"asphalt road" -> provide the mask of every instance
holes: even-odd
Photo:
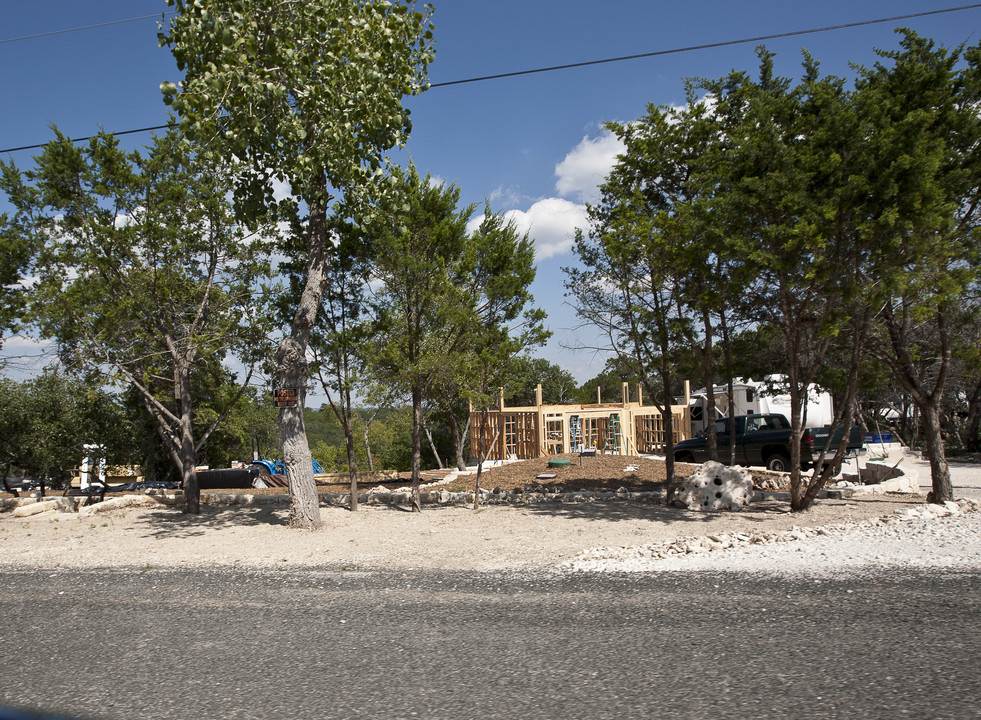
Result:
[[[981,718],[981,574],[907,573],[818,581],[675,573],[638,576],[568,576],[302,571],[263,572],[152,570],[144,572],[98,571],[0,572],[0,609],[3,619],[0,705],[35,708],[86,718],[724,718]]]

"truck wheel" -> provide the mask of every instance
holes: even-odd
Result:
[[[766,466],[768,470],[779,472],[788,472],[790,465],[790,458],[784,453],[775,453],[766,459]]]
[[[675,461],[685,463],[694,463],[694,458],[692,454],[687,452],[683,452],[675,455]]]

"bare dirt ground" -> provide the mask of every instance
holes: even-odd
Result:
[[[321,507],[323,526],[310,532],[289,529],[286,499],[266,498],[266,505],[205,506],[201,516],[187,516],[174,507],[100,509],[98,505],[78,513],[48,512],[28,517],[14,517],[13,512],[0,513],[0,569],[83,567],[138,569],[156,567],[239,567],[244,568],[325,567],[353,571],[384,568],[466,570],[553,569],[586,548],[628,546],[670,540],[676,537],[738,532],[771,531],[865,520],[924,502],[921,496],[894,495],[864,499],[821,500],[806,513],[791,513],[786,501],[766,500],[740,512],[705,514],[644,502],[607,501],[509,506],[485,506],[477,511],[461,506],[428,506],[419,514],[400,506],[363,505],[356,513],[334,505]],[[573,464],[556,472],[556,479],[539,479],[546,461],[530,461],[487,470],[481,479],[483,488],[546,484],[574,489],[641,489],[656,486],[663,475],[663,462],[642,458],[607,457],[585,458],[581,468],[575,455]],[[473,475],[459,478],[460,490],[473,487]],[[967,465],[966,471],[978,475],[978,466]],[[952,464],[952,472],[963,472]]]

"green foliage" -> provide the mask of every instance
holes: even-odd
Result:
[[[5,477],[12,468],[29,477],[37,477],[57,486],[68,481],[87,453],[82,447],[86,444],[102,444],[105,448],[105,458],[109,464],[121,464],[133,461],[131,428],[117,397],[78,378],[53,370],[46,370],[34,378],[22,383],[0,378],[0,475]]]
[[[124,152],[112,136],[102,133],[82,149],[56,131],[57,137],[36,159],[36,168],[22,173],[5,165],[1,184],[16,211],[4,228],[5,232],[21,234],[38,248],[35,263],[37,282],[30,295],[29,316],[39,335],[56,340],[64,364],[92,374],[107,373],[110,383],[133,386],[168,444],[166,449],[181,473],[193,472],[195,451],[234,401],[236,391],[228,393],[222,360],[237,356],[247,364],[260,359],[269,329],[264,309],[270,240],[264,235],[248,233],[232,219],[227,199],[234,167],[206,153],[196,153],[174,132],[155,139],[147,154]],[[194,392],[215,394],[199,406],[200,414],[195,419]],[[191,424],[200,423],[193,438]]]
[[[282,339],[276,354],[276,381],[280,386],[301,388],[298,408],[279,413],[279,423],[285,464],[291,479],[291,525],[308,527],[319,524],[319,512],[301,415],[308,380],[307,351],[326,284],[330,255],[328,212],[342,213],[336,199],[354,216],[365,216],[373,198],[391,196],[391,185],[386,181],[384,152],[404,143],[410,129],[409,115],[401,100],[426,88],[426,72],[433,55],[429,7],[423,13],[386,0],[313,0],[305,2],[270,0],[167,0],[179,11],[159,41],[170,46],[184,78],[180,85],[165,82],[161,87],[166,101],[178,112],[182,130],[217,155],[240,158],[246,167],[237,175],[235,193],[237,215],[251,224],[275,211],[296,225],[304,225],[307,265],[289,334]],[[274,180],[288,184],[295,196],[276,203],[272,189]],[[310,216],[303,222],[298,218],[302,202]]]
[[[588,404],[597,403],[597,387],[603,402],[620,402],[622,394],[622,382],[629,382],[632,399],[636,397],[636,385],[639,380],[638,374],[628,367],[628,363],[616,356],[607,360],[604,370],[596,376],[587,380],[578,386],[576,393],[577,402]]]
[[[609,126],[627,148],[604,185],[601,204],[590,208],[591,232],[577,239],[581,267],[567,271],[580,316],[604,330],[612,348],[644,377],[660,361],[665,395],[669,395],[664,363],[677,364],[682,337],[712,362],[711,337],[724,319],[729,330],[742,323],[742,341],[754,341],[736,354],[754,360],[730,369],[757,376],[781,370],[788,376],[794,432],[801,428],[805,389],[814,381],[834,385],[844,419],[851,414],[869,341],[933,425],[933,437],[939,438],[938,407],[956,343],[953,327],[976,322],[976,316],[956,312],[977,277],[981,175],[977,149],[981,141],[979,47],[949,51],[904,30],[899,50],[879,53],[884,61],[861,71],[854,90],[837,77],[820,75],[818,64],[805,52],[800,82],[774,75],[773,55],[762,48],[757,77],[741,72],[692,84],[687,109],[649,108],[646,116],[633,124]],[[800,476],[793,462],[794,509],[803,509],[823,480],[811,483],[807,498],[800,498]]]
[[[517,356],[510,362],[507,372],[507,379],[504,387],[506,404],[510,406],[531,406],[535,404],[537,384],[542,384],[542,404],[565,404],[575,402],[577,386],[575,379],[567,370],[542,358],[534,358],[527,356]]]
[[[380,413],[366,408],[355,410],[353,425],[358,471],[368,471],[367,450],[364,440],[364,429],[369,419],[368,440],[376,470],[394,470],[402,472],[411,470],[411,449],[412,445],[411,408],[405,407]],[[313,455],[328,472],[348,472],[348,467],[343,432],[332,411],[328,408],[322,408],[318,413],[307,413],[308,424],[314,415],[320,416],[315,422],[322,431],[308,430]],[[424,452],[424,462],[432,462],[429,454]]]
[[[439,416],[465,413],[463,402],[469,397],[477,406],[490,402],[490,390],[506,374],[509,359],[523,349],[543,341],[548,335],[541,325],[545,314],[528,306],[533,300],[528,289],[535,276],[533,244],[527,235],[521,236],[514,225],[486,208],[480,225],[469,234],[466,227],[475,207],[458,208],[460,190],[455,186],[437,185],[411,167],[393,175],[402,199],[398,205],[381,204],[371,229],[374,247],[373,278],[379,283],[371,302],[375,324],[370,362],[375,382],[411,398],[414,415],[413,452],[417,459],[421,451],[422,403],[426,398]],[[462,439],[455,433],[456,448]]]
[[[305,200],[323,196],[324,177],[330,187],[357,195],[380,178],[382,152],[404,143],[412,124],[401,99],[427,88],[426,70],[433,57],[432,30],[426,12],[417,12],[404,5],[380,0],[316,0],[305,2],[280,2],[276,0],[167,0],[178,12],[158,39],[170,47],[184,78],[180,83],[166,82],[160,85],[166,102],[179,114],[182,131],[228,157],[240,157],[247,167],[238,177],[236,195],[240,210],[251,218],[263,214],[274,204],[269,179],[286,180],[296,195]]]
[[[466,223],[474,207],[457,210],[460,188],[434,184],[429,176],[421,177],[413,166],[407,171],[395,170],[394,180],[402,189],[403,204],[399,207],[382,207],[377,217],[385,220],[373,231],[375,263],[372,272],[380,286],[373,299],[373,312],[376,323],[373,362],[376,377],[399,387],[405,396],[426,390],[435,377],[442,373],[453,375],[456,369],[451,364],[460,359],[458,351],[468,334],[474,318],[468,296],[459,281],[466,275],[462,261],[467,242]]]

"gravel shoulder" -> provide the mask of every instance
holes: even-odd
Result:
[[[705,514],[642,502],[606,501],[518,506],[486,506],[478,511],[458,506],[428,507],[419,515],[398,507],[363,505],[356,514],[338,507],[322,507],[323,528],[306,532],[288,529],[285,504],[204,508],[201,516],[187,516],[170,507],[126,508],[94,513],[43,513],[25,518],[0,513],[0,568],[8,570],[47,568],[99,568],[142,569],[176,567],[292,569],[330,566],[337,569],[603,571],[691,569],[827,571],[832,569],[922,561],[939,553],[965,561],[941,566],[981,568],[981,512],[942,518],[917,517],[924,499],[910,494],[841,500],[821,500],[808,512],[790,514],[787,502],[774,500],[755,503],[742,512]],[[773,537],[791,529],[835,527],[834,533],[804,535],[790,542],[753,541],[715,552],[696,552],[677,557],[636,562],[646,548],[662,546],[682,538],[718,536]],[[981,466],[951,464],[956,496],[981,498]],[[923,461],[906,458],[909,471],[920,472],[921,485],[929,483],[929,469]],[[909,522],[876,522],[884,516],[909,518]],[[587,568],[582,558],[603,561]]]

